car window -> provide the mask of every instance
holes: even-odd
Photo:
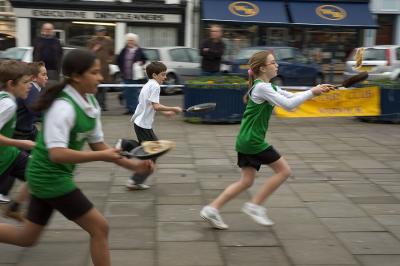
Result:
[[[398,48],[396,48],[396,59],[399,60],[400,60],[400,47]]]
[[[189,55],[186,50],[187,49],[176,48],[178,49],[171,49],[169,52],[170,57],[172,61],[181,62],[191,62]]]
[[[187,48],[187,51],[189,55],[191,62],[195,63],[199,63],[200,61],[199,51],[196,49],[189,48],[188,50]]]
[[[368,48],[369,49],[365,49],[363,59],[364,61],[381,60],[386,60],[386,49],[382,49]]]
[[[144,52],[149,61],[161,61],[160,58],[159,53],[157,49],[143,49]]]
[[[16,47],[5,50],[2,54],[1,52],[0,58],[5,59],[11,59],[18,60],[22,60],[24,56],[27,51],[27,49],[19,48]]]
[[[274,53],[277,60],[288,61],[294,61],[295,57],[294,52],[294,50],[290,48],[278,48],[274,50]]]
[[[295,49],[294,50],[294,59],[295,61],[303,64],[307,64],[309,62],[307,58],[299,51],[301,50]]]
[[[246,60],[250,59],[253,54],[257,52],[263,51],[263,49],[242,49],[238,54],[235,59],[240,60],[246,59]]]

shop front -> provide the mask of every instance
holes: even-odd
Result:
[[[365,30],[376,28],[376,24],[368,6],[368,0],[337,0],[333,1],[329,0],[256,0],[240,1],[218,0],[203,0],[202,5],[202,16],[203,26],[205,30],[213,23],[223,24],[227,46],[227,59],[234,57],[238,50],[244,47],[260,45],[280,45],[298,47],[310,58],[323,66],[325,72],[331,72],[342,73],[345,59],[354,47],[362,46],[368,37]],[[219,10],[213,8],[218,2]]]
[[[138,34],[140,39],[140,45],[144,47],[154,46],[177,45],[184,45],[184,40],[185,24],[183,23],[185,16],[185,4],[166,4],[157,0],[157,5],[152,1],[137,3],[108,2],[68,1],[56,1],[52,2],[46,1],[45,5],[39,1],[23,1],[13,0],[12,2],[17,20],[17,34],[19,37],[17,41],[17,46],[30,46],[38,35],[40,37],[40,29],[42,24],[46,22],[50,22],[54,25],[56,34],[64,46],[77,47],[84,47],[89,39],[94,35],[94,29],[96,25],[101,25],[106,27],[109,36],[114,40],[115,52],[118,53],[125,44],[124,35],[129,32]]]

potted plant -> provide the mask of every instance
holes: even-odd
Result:
[[[187,108],[193,105],[208,102],[216,102],[216,109],[210,112],[198,113],[185,113],[185,120],[189,122],[227,123],[236,123],[240,122],[245,108],[243,101],[243,95],[247,92],[248,86],[247,80],[241,76],[224,75],[220,76],[204,76],[190,80],[186,84],[184,90],[184,107]]]

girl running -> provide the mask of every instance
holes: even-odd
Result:
[[[55,209],[68,218],[90,234],[90,246],[92,261],[95,266],[110,266],[110,258],[108,246],[108,224],[102,215],[77,187],[73,179],[73,174],[76,164],[94,161],[106,161],[115,163],[130,170],[145,173],[152,172],[153,166],[152,161],[129,160],[121,157],[118,150],[105,144],[100,119],[100,108],[93,94],[96,93],[97,86],[103,79],[100,73],[100,64],[93,53],[87,50],[76,49],[67,54],[63,62],[62,71],[65,76],[63,83],[56,85],[42,94],[34,107],[34,111],[44,111],[43,128],[39,133],[36,145],[32,152],[32,157],[28,163],[27,180],[32,196],[28,209],[27,220],[22,228],[6,224],[0,224],[0,242],[23,246],[31,246],[37,241]],[[93,151],[81,151],[86,141]]]
[[[227,202],[248,188],[252,186],[254,180],[257,172],[262,164],[266,164],[270,166],[274,172],[274,175],[268,178],[256,194],[252,197],[251,201],[244,204],[242,211],[247,214],[256,222],[265,226],[270,226],[274,224],[272,220],[267,216],[266,209],[261,205],[291,174],[291,170],[287,162],[274,148],[274,147],[265,141],[265,137],[273,108],[277,105],[289,110],[294,108],[309,99],[320,94],[334,89],[333,85],[326,84],[317,86],[307,91],[294,94],[283,90],[271,83],[270,80],[276,76],[278,71],[278,65],[275,60],[274,55],[269,51],[262,51],[254,54],[249,61],[250,69],[249,74],[250,88],[246,98],[248,102],[242,119],[239,133],[236,142],[236,150],[238,153],[238,165],[241,169],[241,179],[228,186],[213,202],[203,208],[200,213],[201,217],[210,223],[214,228],[221,229],[227,229],[228,225],[224,223],[219,213],[219,209],[223,207]]]

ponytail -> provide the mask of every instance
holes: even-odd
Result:
[[[56,98],[58,97],[60,93],[68,83],[68,79],[64,79],[63,82],[61,82],[52,86],[44,91],[39,97],[36,102],[32,105],[30,109],[35,112],[40,112],[45,110],[49,108]]]
[[[251,68],[248,71],[248,90],[244,96],[243,97],[243,101],[246,105],[247,104],[249,96],[249,93],[252,87],[253,87],[254,79],[254,74]]]

